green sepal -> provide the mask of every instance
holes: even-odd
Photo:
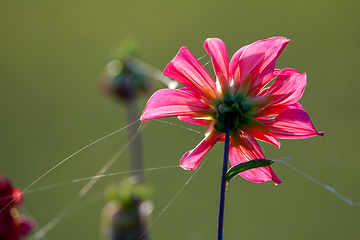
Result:
[[[233,113],[234,111],[238,116],[242,116],[243,114],[238,103],[236,102],[232,104]]]
[[[242,115],[239,119],[238,123],[238,127],[241,129],[245,129],[248,126],[253,124],[256,120],[250,116],[246,115]]]
[[[224,99],[223,100],[226,105],[231,105],[233,101],[233,97],[229,94],[224,94]]]
[[[226,132],[226,125],[224,123],[218,122],[214,124],[214,128],[218,131],[224,133]]]
[[[220,113],[222,114],[232,112],[233,108],[232,110],[232,107],[225,105],[219,105],[219,106],[218,108]]]
[[[245,94],[239,93],[234,97],[233,101],[236,102],[240,105],[244,100],[246,96]]]
[[[254,105],[251,101],[245,101],[241,104],[241,108],[243,112],[243,114],[245,114],[251,111],[252,109],[253,111]]]
[[[260,167],[264,167],[270,165],[274,163],[274,161],[269,159],[255,159],[247,162],[244,162],[236,165],[230,168],[227,172],[226,180],[228,184],[236,175],[244,171],[251,169]]]

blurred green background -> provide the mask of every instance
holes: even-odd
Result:
[[[99,77],[106,63],[108,51],[127,36],[137,37],[142,47],[142,60],[162,70],[182,46],[187,46],[198,59],[206,54],[202,44],[207,37],[218,37],[224,40],[231,56],[238,48],[257,40],[279,35],[292,39],[277,61],[277,68],[290,67],[307,73],[308,81],[306,90],[300,102],[309,114],[317,130],[325,132],[325,136],[302,140],[282,140],[281,150],[261,142],[267,158],[291,157],[290,165],[329,185],[356,202],[360,201],[359,125],[360,76],[360,1],[266,1],[262,0],[244,1],[112,1],[64,1],[0,1],[0,99],[0,146],[0,173],[9,176],[16,185],[23,189],[52,167],[71,154],[93,141],[126,125],[124,107],[98,91]],[[233,180],[227,192],[224,239],[360,239],[360,208],[351,206],[328,191],[279,162],[272,166],[284,183],[276,187],[271,182],[255,184],[239,178]],[[152,239],[216,239],[218,193],[223,144],[219,144],[206,155],[207,161],[179,195],[151,228],[150,233]],[[177,165],[183,153],[195,147],[204,136],[172,125],[151,121],[143,131],[145,168]],[[48,233],[44,239],[99,239],[100,210],[104,207],[103,190],[108,184],[117,182],[125,176],[115,176],[101,179],[66,217]],[[97,144],[67,161],[28,190],[94,175],[127,140],[126,130]],[[26,202],[22,212],[32,215],[39,227],[46,225],[77,193],[85,185],[85,181],[25,194]],[[146,171],[146,181],[153,187],[155,208],[151,219],[156,218],[194,172],[179,168]],[[120,172],[129,170],[127,151],[108,172]],[[174,118],[167,121],[204,132],[205,128],[189,125]],[[211,59],[207,55],[200,60],[204,64]],[[146,103],[145,96],[141,101],[141,109]],[[207,68],[212,72],[210,63]],[[158,84],[162,88],[167,86]]]

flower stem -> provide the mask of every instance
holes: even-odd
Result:
[[[229,149],[230,137],[230,126],[228,123],[226,127],[225,139],[224,154],[223,163],[222,174],[220,190],[219,214],[218,217],[218,240],[222,240],[223,238],[223,227],[224,217],[225,199],[226,181],[226,177],[228,162]]]

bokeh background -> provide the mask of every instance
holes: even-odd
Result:
[[[282,140],[281,150],[261,142],[267,158],[291,157],[290,164],[309,175],[332,187],[355,202],[360,202],[359,125],[360,80],[360,34],[360,1],[307,1],[264,0],[242,1],[139,1],[72,1],[0,1],[0,8],[0,113],[0,173],[9,176],[16,185],[23,189],[63,159],[93,141],[126,125],[124,106],[98,91],[99,77],[106,63],[109,50],[130,35],[140,40],[142,60],[161,70],[175,55],[181,46],[187,46],[193,53],[204,64],[210,60],[202,45],[207,37],[221,37],[226,44],[230,55],[244,45],[273,36],[283,36],[292,39],[277,61],[277,68],[291,67],[308,74],[308,82],[306,90],[300,102],[308,112],[317,130],[325,132],[325,136],[302,140]],[[360,208],[351,206],[327,190],[279,162],[272,166],[284,183],[276,187],[271,182],[255,184],[239,178],[234,179],[227,192],[224,239],[360,239]],[[151,239],[216,239],[217,210],[222,149],[223,145],[219,144],[207,156],[206,162],[178,196],[150,229]],[[81,200],[43,239],[99,239],[100,212],[105,203],[103,192],[107,185],[118,182],[126,176],[115,176],[101,179]],[[166,123],[151,121],[143,131],[145,168],[177,165],[182,154],[196,145],[204,136]],[[94,175],[118,149],[128,142],[126,130],[100,142],[61,165],[28,190]],[[21,211],[32,216],[38,224],[34,232],[45,225],[65,207],[86,182],[79,182],[25,194],[25,206]],[[150,222],[156,218],[194,172],[183,170],[179,167],[149,171],[145,175],[154,192],[153,199],[155,206]],[[111,173],[129,170],[127,150],[110,169]],[[204,133],[205,128],[184,124],[175,118],[166,120]],[[144,97],[139,100],[142,108],[148,100]],[[158,88],[167,87],[159,83]]]

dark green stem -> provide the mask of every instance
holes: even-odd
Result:
[[[230,124],[227,124],[226,129],[224,152],[223,164],[220,191],[219,213],[218,218],[218,240],[222,240],[223,238],[223,227],[224,217],[225,201],[226,181],[227,172],[228,160],[229,151],[230,137]]]

